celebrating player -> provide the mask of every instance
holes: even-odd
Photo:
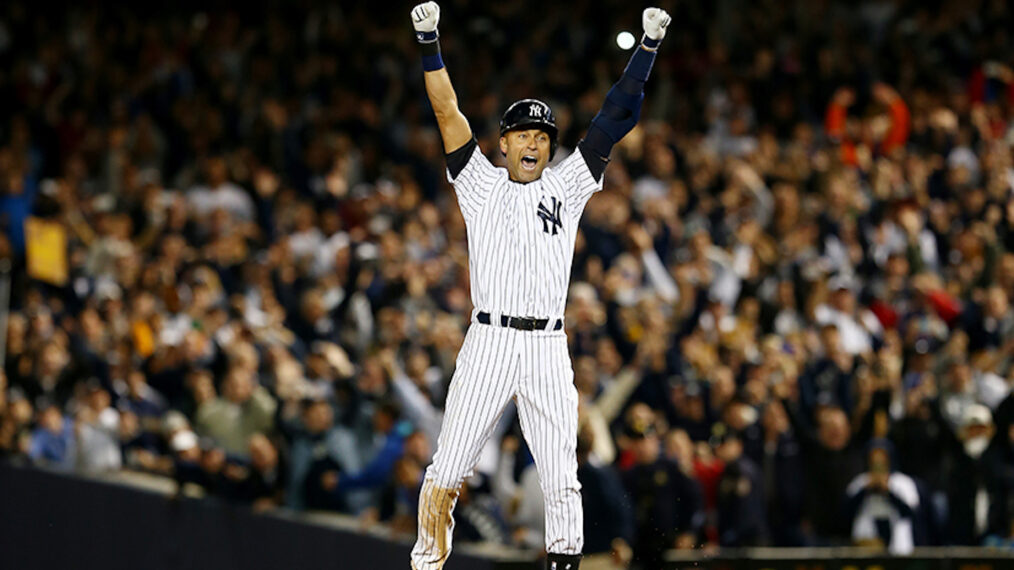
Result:
[[[644,36],[619,81],[610,90],[575,152],[553,168],[546,167],[556,151],[558,134],[552,109],[544,102],[529,98],[509,106],[501,119],[499,146],[508,168],[495,168],[481,151],[462,112],[440,54],[438,39],[439,5],[429,1],[412,9],[412,22],[422,48],[426,90],[442,135],[448,170],[467,228],[473,319],[456,362],[436,452],[426,474],[420,497],[418,535],[411,557],[414,570],[440,570],[450,554],[453,526],[452,512],[462,481],[472,473],[480,452],[509,400],[516,400],[522,430],[535,459],[545,500],[547,567],[551,570],[577,570],[583,543],[583,518],[576,458],[577,400],[563,319],[578,222],[589,197],[602,188],[603,175],[612,146],[634,127],[639,117],[644,86],[671,17],[663,10],[651,7],[643,12]]]

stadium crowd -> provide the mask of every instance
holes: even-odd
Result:
[[[665,548],[870,544],[901,554],[920,544],[1014,544],[1014,122],[1014,74],[1009,67],[1014,10],[1002,0],[750,3],[666,3],[674,19],[650,80],[642,123],[614,150],[603,192],[591,199],[581,223],[566,321],[582,418],[578,445],[588,554],[605,553],[652,568]],[[412,534],[419,486],[439,431],[443,399],[471,313],[465,228],[445,176],[440,141],[422,90],[422,73],[405,6],[298,3],[298,8],[160,12],[158,8],[72,7],[59,17],[13,1],[0,6],[0,256],[11,261],[12,294],[0,395],[0,458],[78,473],[128,469],[162,474],[252,507],[338,510]],[[637,24],[640,6],[582,1],[553,4],[444,2],[444,56],[466,115],[494,162],[499,114],[515,98],[545,96],[560,119],[562,158],[572,149],[627,57],[612,41],[619,29]],[[542,547],[540,483],[510,408],[455,510],[459,539]],[[67,279],[45,281],[28,275],[24,222],[31,216],[64,228]]]

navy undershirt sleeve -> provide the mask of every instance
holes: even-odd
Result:
[[[447,167],[450,173],[452,179],[456,179],[467,164],[472,155],[472,153],[477,146],[477,142],[474,137],[456,150],[446,154]]]
[[[588,135],[578,143],[577,147],[581,154],[591,174],[596,181],[601,181],[605,168],[609,161],[608,156],[611,146],[606,138],[604,143],[599,139],[598,145],[594,141],[593,129],[590,129]],[[593,138],[592,142],[588,141]]]

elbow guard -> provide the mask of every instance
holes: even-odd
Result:
[[[624,79],[613,86],[608,93],[601,109],[592,121],[587,134],[581,145],[586,150],[603,159],[607,159],[613,146],[621,140],[635,126],[639,119],[644,94],[638,89],[635,95],[627,91]]]
[[[593,120],[592,124],[607,135],[613,144],[617,143],[635,126],[639,119],[644,95],[640,90],[635,94],[628,93],[623,88],[623,80],[610,89],[600,111]]]
[[[633,95],[623,92],[618,82],[609,92],[601,109],[592,121],[585,138],[577,145],[596,180],[600,180],[612,148],[617,143],[635,126],[639,118],[643,93]]]

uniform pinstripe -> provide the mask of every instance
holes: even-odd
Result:
[[[578,223],[587,200],[603,186],[593,178],[580,152],[575,152],[554,168],[546,168],[539,179],[528,183],[512,182],[505,168],[496,168],[476,146],[463,169],[452,181],[467,227],[472,301],[475,308],[450,386],[442,427],[432,465],[427,469],[420,500],[418,535],[411,562],[416,570],[440,570],[450,553],[454,505],[461,482],[470,475],[481,450],[510,399],[516,400],[522,430],[534,457],[546,503],[546,550],[551,553],[580,554],[583,544],[583,518],[576,462],[577,394],[564,330],[553,330],[556,319],[563,317]],[[524,331],[498,326],[501,315],[550,319],[546,330]],[[491,325],[478,324],[475,317],[480,311],[491,314]]]

